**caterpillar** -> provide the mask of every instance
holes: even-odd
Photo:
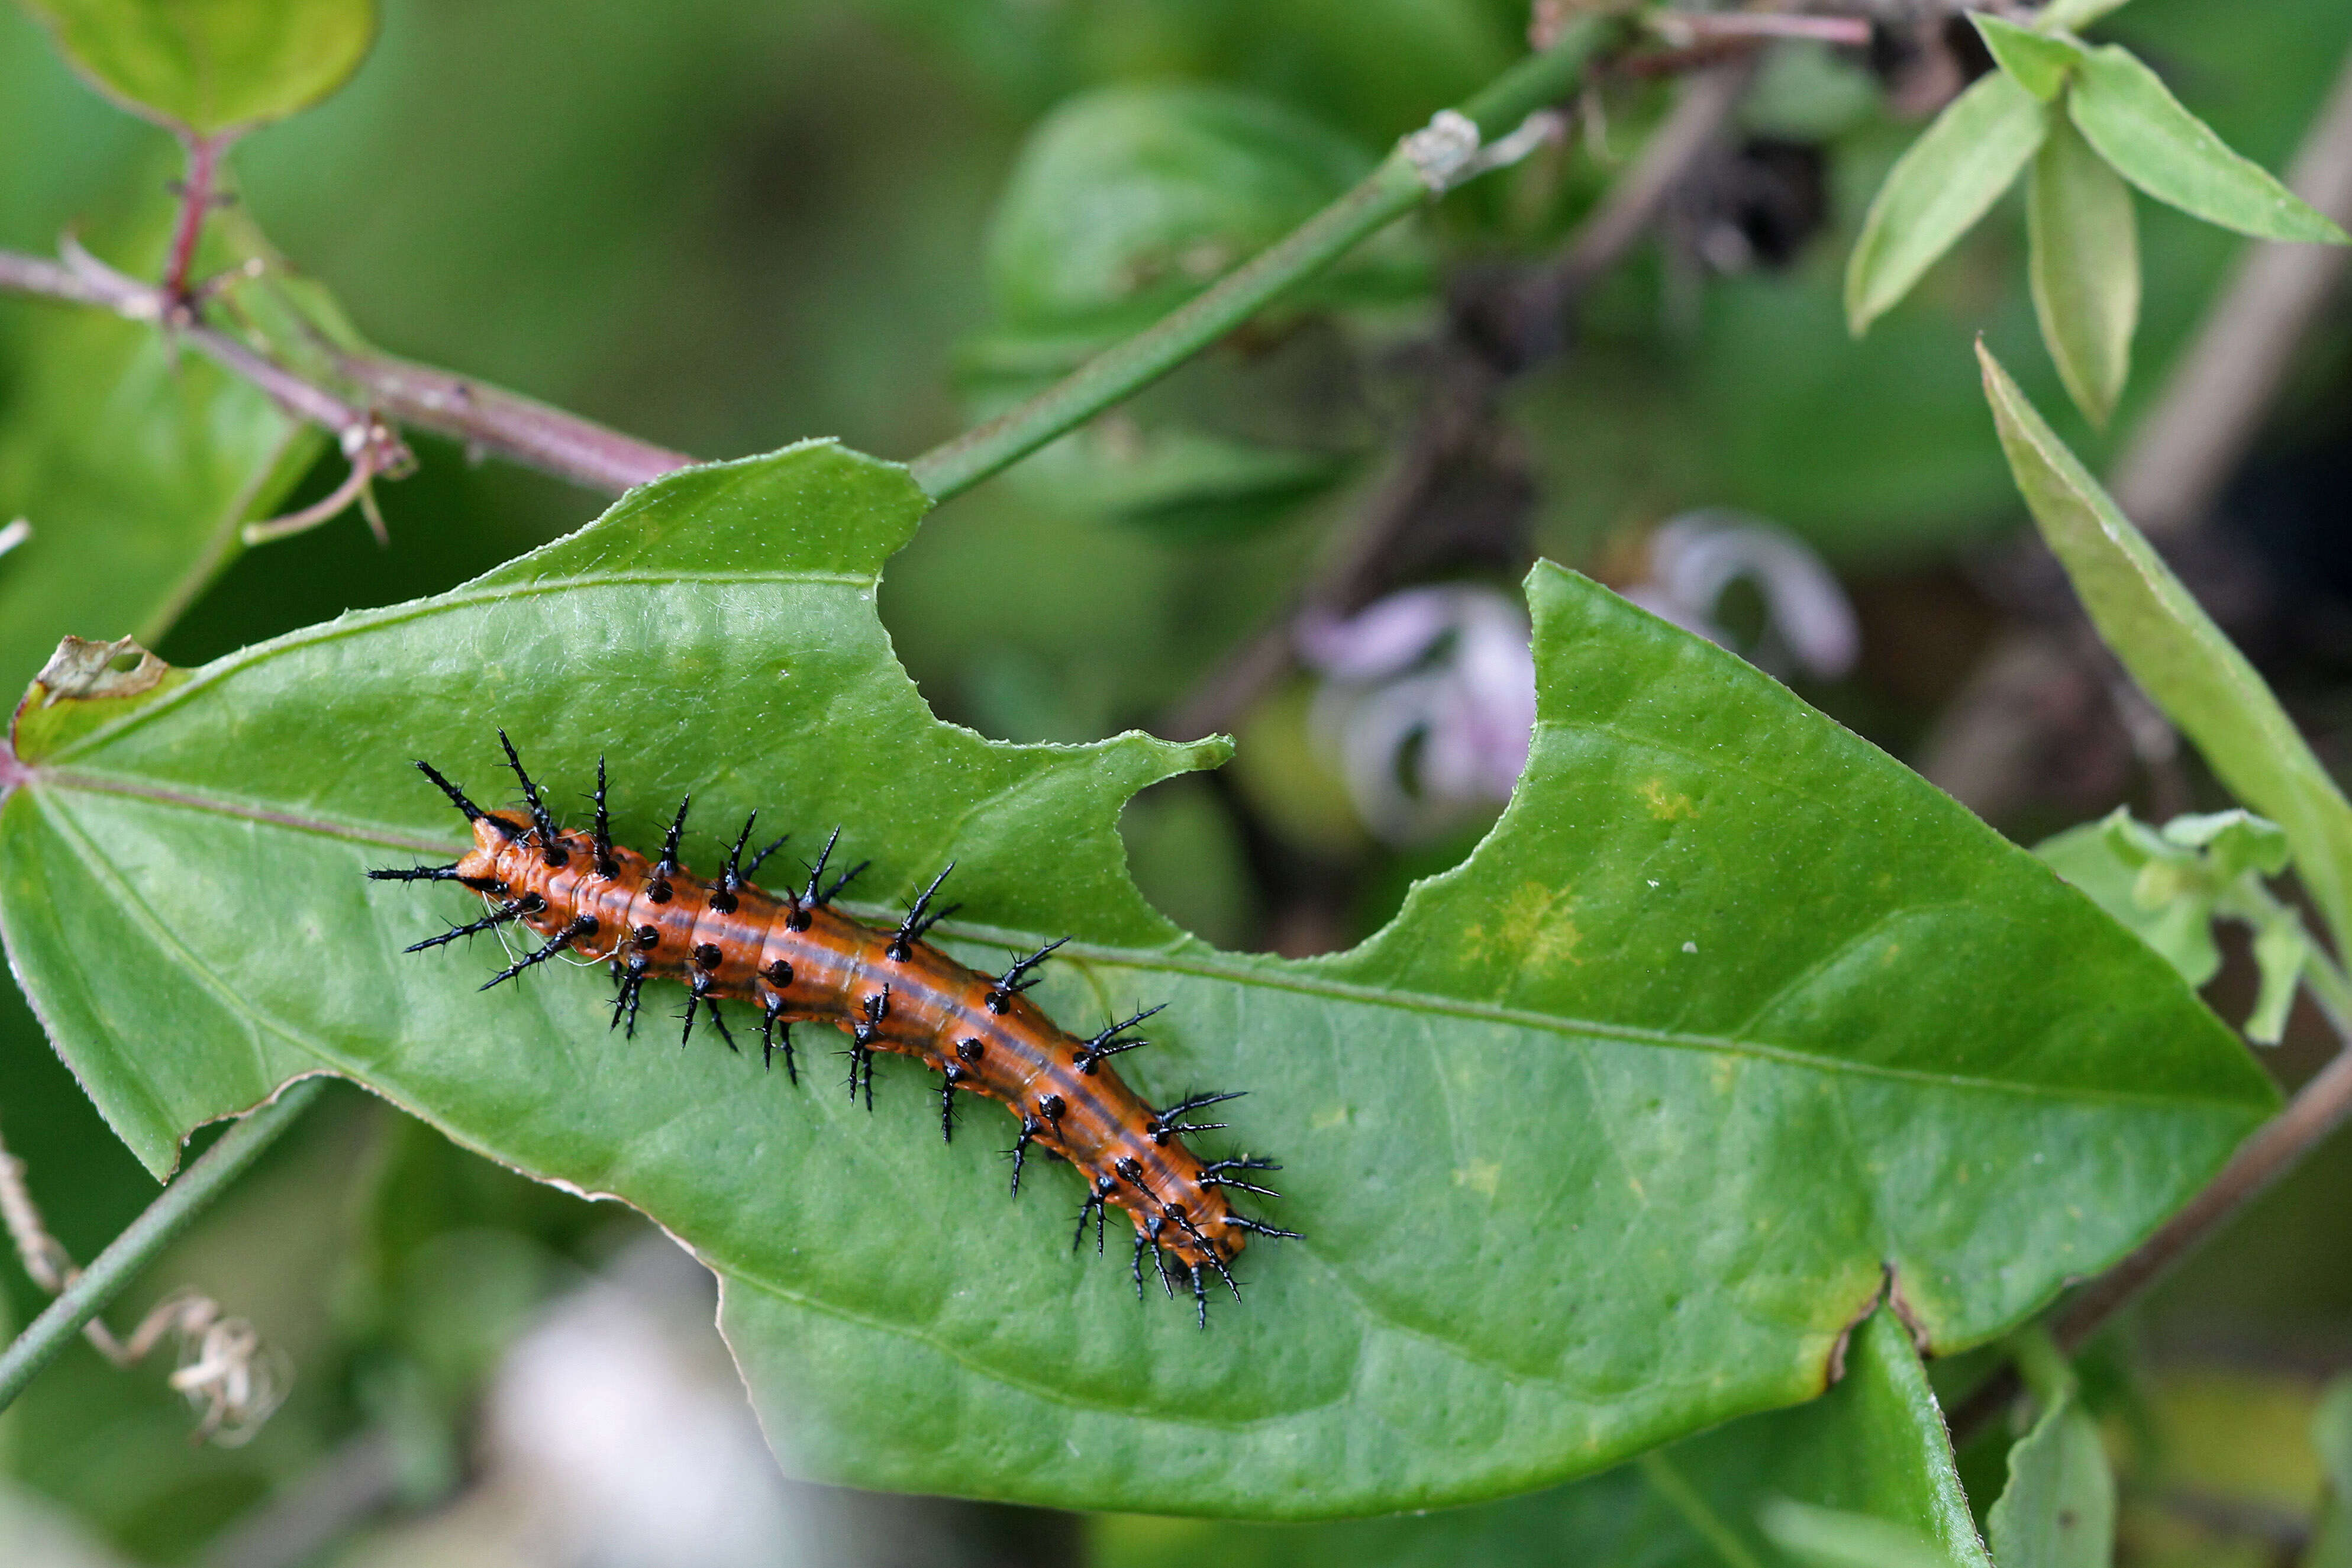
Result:
[[[1241,1299],[1230,1267],[1251,1236],[1299,1237],[1235,1210],[1231,1191],[1280,1196],[1250,1178],[1280,1166],[1252,1155],[1203,1161],[1183,1137],[1228,1126],[1184,1119],[1243,1092],[1194,1093],[1155,1110],[1123,1081],[1108,1058],[1149,1044],[1129,1032],[1161,1009],[1149,1008],[1083,1039],[1062,1029],[1024,995],[1037,970],[1068,938],[1049,942],[993,977],[964,966],[925,939],[957,906],[933,907],[952,862],[915,898],[894,930],[866,924],[833,906],[866,861],[825,879],[841,830],[835,827],[798,892],[770,894],[751,880],[790,835],[745,858],[758,813],[745,822],[716,881],[691,873],[678,859],[691,796],[682,800],[656,861],[613,842],[604,760],[599,758],[591,832],[561,829],[503,729],[498,736],[522,792],[524,809],[485,811],[426,761],[415,764],[468,821],[475,846],[454,864],[369,870],[371,879],[457,883],[494,901],[488,914],[408,946],[415,953],[512,924],[545,939],[483,984],[485,991],[569,951],[608,964],[616,985],[611,1026],[634,1037],[644,984],[661,977],[688,986],[680,1046],[690,1042],[698,1016],[707,1016],[724,1045],[740,1054],[719,1004],[733,999],[759,1007],[763,1066],[782,1052],[790,1082],[799,1085],[790,1026],[799,1022],[828,1023],[849,1036],[849,1094],[873,1110],[873,1065],[877,1051],[913,1057],[940,1074],[940,1131],[951,1142],[959,1090],[1004,1102],[1019,1123],[1011,1156],[1014,1196],[1032,1145],[1076,1168],[1087,1184],[1072,1249],[1093,1220],[1099,1256],[1109,1208],[1128,1213],[1137,1230],[1131,1271],[1140,1298],[1146,1254],[1171,1300],[1179,1281],[1190,1286],[1203,1329],[1211,1272]]]

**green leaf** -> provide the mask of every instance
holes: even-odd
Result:
[[[2073,40],[2037,30],[2031,30],[1982,12],[1969,15],[1998,66],[2034,97],[2046,102],[2055,100],[2065,86],[2068,77],[2084,58],[2084,48]]]
[[[2034,160],[2028,183],[2028,223],[2032,296],[2043,339],[2075,404],[2094,425],[2104,428],[2128,378],[2132,343],[2140,301],[2140,273],[2136,219],[2130,191],[2069,122],[2057,118]]]
[[[1992,1568],[1952,1466],[1952,1444],[1908,1332],[1893,1311],[1879,1310],[1855,1331],[1847,1377],[1818,1414],[1812,1444],[1794,1438],[1804,1489],[1762,1510],[1759,1523],[1777,1547],[1823,1563],[1897,1563],[1904,1551],[1921,1563],[1944,1563],[1951,1568]],[[1882,1544],[1878,1556],[1842,1557],[1842,1548],[1872,1539]],[[1749,1483],[1774,1486],[1758,1466]]]
[[[1788,1500],[1773,1500],[1759,1514],[1766,1534],[1783,1554],[1810,1568],[1945,1568],[1949,1562],[1926,1536],[1904,1525],[1862,1513],[1822,1508]]]
[[[1872,203],[1847,268],[1844,302],[1850,328],[1856,335],[1903,298],[1930,266],[1986,213],[2038,151],[2047,130],[2050,111],[2004,71],[1985,75],[1955,100],[1898,160]]]
[[[2285,833],[2277,825],[2239,808],[2217,813],[2183,815],[2165,824],[2160,837],[2168,844],[2204,852],[2219,876],[2230,879],[2250,870],[2267,876],[2284,872],[2292,854]]]
[[[1942,1416],[1908,1334],[1894,1312],[1882,1309],[1855,1332],[1849,1377],[1819,1416],[1804,1495],[1767,1506],[1759,1518],[1766,1534],[1785,1552],[1829,1568],[1937,1564],[1955,1568],[1991,1568],[1956,1472]]]
[[[2304,883],[2342,949],[2352,930],[2352,808],[2264,683],[2080,462],[2055,435],[1982,343],[1978,349],[1986,391],[2016,481],[2046,542],[2065,569],[2098,631],[2141,687],[2193,742],[2231,792],[2284,830]]]
[[[2305,203],[2258,165],[2238,154],[2176,100],[2157,74],[2119,45],[2110,45],[2087,52],[2067,100],[2067,110],[2086,139],[2116,171],[2150,195],[2213,224],[2263,239],[2335,244],[2352,243],[2336,223]]]
[[[1415,889],[1394,925],[1356,951],[1308,962],[1221,952],[1181,936],[1132,891],[1114,822],[1139,787],[1223,753],[1129,735],[1086,747],[996,745],[930,717],[873,613],[879,571],[925,507],[903,469],[818,444],[674,475],[632,494],[597,524],[436,600],[350,616],[221,660],[111,716],[103,701],[26,708],[16,738],[29,776],[0,809],[0,910],[12,957],[60,1048],[133,1151],[161,1171],[187,1131],[308,1071],[345,1073],[504,1163],[644,1208],[720,1274],[725,1329],[788,1464],[856,1484],[1102,1507],[1289,1517],[1466,1502],[1597,1469],[1675,1435],[1817,1393],[1847,1323],[1894,1279],[1914,1321],[1939,1347],[1985,1340],[2120,1254],[2192,1192],[2276,1099],[2234,1041],[2147,950],[1953,802],[1737,658],[1553,566],[1530,575],[1543,712],[1519,797],[1468,863]],[[1072,934],[1035,996],[1067,1025],[1167,1002],[1130,1076],[1143,1093],[1245,1088],[1220,1148],[1278,1155],[1286,1197],[1263,1210],[1308,1239],[1253,1247],[1204,1336],[1181,1304],[1136,1302],[1125,1266],[1069,1250],[1074,1178],[1034,1163],[1017,1202],[1005,1193],[1003,1112],[974,1105],[951,1145],[936,1140],[937,1081],[894,1059],[877,1077],[877,1119],[845,1101],[831,1069],[800,1088],[698,1037],[693,1050],[607,1034],[601,976],[554,965],[482,995],[492,952],[400,953],[470,903],[456,890],[365,882],[363,868],[454,849],[459,824],[407,760],[494,792],[499,723],[562,800],[611,756],[617,830],[646,843],[691,789],[699,862],[751,806],[803,847],[839,822],[884,911],[952,858],[964,920],[941,936],[975,965]]]
[[[2032,1429],[2009,1450],[2007,1485],[1987,1514],[1987,1534],[2000,1568],[2109,1568],[2115,1558],[2116,1486],[2096,1424],[2082,1405],[2072,1376],[2053,1348],[2047,1357],[2062,1373],[2055,1386],[2034,1386],[2043,1407]]]
[[[1098,1519],[1089,1544],[1097,1568],[1551,1568],[1566,1561],[1582,1568],[1773,1568],[1815,1546],[1832,1550],[1860,1536],[1885,1554],[1862,1559],[1868,1568],[1898,1568],[1906,1550],[1934,1568],[1988,1568],[1919,1361],[1896,1319],[1882,1310],[1855,1331],[1843,1378],[1821,1398],[1793,1409],[1758,1415],[1644,1456],[1635,1463],[1581,1482],[1482,1507],[1301,1527],[1139,1518]]]
[[[1369,152],[1276,100],[1223,87],[1172,83],[1106,87],[1073,99],[1038,123],[1024,146],[992,222],[986,268],[1000,321],[1022,338],[1094,342],[1157,319],[1292,229],[1370,173],[1376,160]],[[1374,239],[1314,289],[1328,297],[1363,290],[1388,294],[1426,282],[1426,269],[1393,239]]]
[[[2184,896],[2143,902],[2138,895],[2143,860],[2130,860],[2117,853],[2109,820],[2072,828],[2038,845],[2035,850],[2053,869],[2166,959],[2190,987],[2201,987],[2218,973],[2222,960],[2211,931],[2214,898]]]
[[[324,435],[289,418],[265,395],[189,351],[174,355],[153,327],[92,310],[11,301],[0,308],[23,322],[5,349],[11,395],[0,421],[0,524],[21,515],[32,525],[29,540],[0,558],[0,680],[27,680],[68,633],[155,639],[237,551],[240,523],[269,513],[324,447]],[[122,259],[152,268],[163,248],[169,211],[158,208],[123,247]]]
[[[2274,825],[2241,810],[2174,818],[2159,832],[2132,819],[2127,810],[2120,807],[2103,821],[2063,833],[2037,847],[2036,853],[2172,963],[2189,984],[2200,987],[2218,972],[2221,961],[2210,927],[2224,916],[2249,925],[2261,983],[2257,1000],[2243,1027],[2250,1040],[2265,1046],[2279,1043],[2294,996],[2315,953],[2294,907],[2268,891],[2261,878],[2283,870],[2288,854],[2285,835]]]
[[[2288,918],[2271,921],[2257,927],[2252,946],[2260,977],[2258,999],[2243,1027],[2248,1037],[2258,1044],[2273,1045],[2280,1041],[2306,963],[2313,952],[2310,940],[2290,910]]]
[[[365,57],[377,27],[374,0],[24,0],[28,7],[47,24],[66,57],[103,92],[134,112],[200,136],[214,137],[285,117],[324,99],[345,82]]]

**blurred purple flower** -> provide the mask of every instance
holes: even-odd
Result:
[[[1779,527],[1740,512],[1712,509],[1685,513],[1663,524],[1650,536],[1650,577],[1622,591],[1624,597],[1659,616],[1739,654],[1771,674],[1786,675],[1793,668],[1821,679],[1835,679],[1850,671],[1859,654],[1859,633],[1853,609],[1833,574],[1804,543]],[[1714,618],[1724,592],[1742,577],[1753,582],[1764,601],[1767,626],[1755,646],[1742,648]]]
[[[1528,623],[1515,599],[1488,587],[1454,584],[1408,589],[1388,596],[1349,618],[1315,611],[1302,616],[1294,634],[1303,662],[1326,676],[1309,714],[1311,730],[1334,752],[1356,810],[1376,836],[1395,844],[1425,839],[1481,810],[1507,802],[1527,761],[1535,713],[1535,682]]]

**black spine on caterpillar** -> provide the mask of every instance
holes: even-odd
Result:
[[[1077,1167],[1089,1184],[1076,1241],[1092,1216],[1099,1252],[1108,1208],[1121,1208],[1137,1227],[1137,1283],[1144,1250],[1170,1294],[1180,1279],[1192,1289],[1203,1322],[1208,1273],[1239,1293],[1229,1266],[1249,1237],[1297,1235],[1232,1209],[1228,1192],[1277,1195],[1246,1178],[1276,1165],[1249,1156],[1204,1163],[1184,1141],[1225,1126],[1181,1119],[1237,1093],[1192,1093],[1156,1111],[1122,1081],[1108,1059],[1148,1044],[1128,1032],[1161,1010],[1149,1007],[1083,1040],[1064,1031],[1025,997],[1036,970],[1066,939],[1046,942],[992,978],[974,973],[927,940],[956,906],[935,907],[945,869],[911,900],[896,928],[869,926],[831,906],[867,861],[825,879],[841,829],[831,833],[797,894],[770,895],[751,880],[783,837],[745,860],[754,820],[745,821],[715,881],[687,871],[680,852],[690,798],[680,803],[655,862],[613,841],[600,761],[593,833],[563,833],[510,743],[501,743],[524,795],[523,813],[486,812],[427,763],[417,765],[473,827],[475,848],[454,865],[371,872],[382,880],[453,881],[502,900],[487,917],[415,944],[436,948],[472,931],[521,923],[545,941],[487,983],[495,987],[571,949],[609,963],[616,988],[611,1025],[632,1037],[646,981],[676,979],[688,989],[680,1040],[690,1041],[698,1014],[736,1050],[720,1003],[741,1000],[760,1008],[764,1063],[782,1047],[790,1083],[798,1084],[791,1024],[824,1022],[849,1035],[849,1093],[873,1106],[876,1054],[913,1056],[940,1073],[941,1135],[953,1138],[959,1092],[975,1092],[1007,1104],[1019,1129],[1010,1155],[1015,1193],[1031,1147]]]

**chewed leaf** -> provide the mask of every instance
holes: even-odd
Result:
[[[365,57],[377,27],[374,0],[25,0],[29,9],[47,23],[67,58],[109,96],[141,114],[204,137],[283,118],[322,99],[342,85]]]
[[[94,642],[68,635],[35,678],[43,708],[66,700],[118,700],[152,690],[163,681],[168,666],[128,636],[110,642]]]
[[[724,1328],[785,1462],[832,1480],[1056,1504],[1265,1517],[1374,1512],[1488,1498],[1601,1468],[1669,1437],[1819,1394],[1848,1328],[1895,1276],[1918,1330],[1938,1347],[1984,1340],[2126,1249],[2197,1187],[2274,1100],[2233,1039],[2145,947],[1938,792],[1740,661],[1554,566],[1528,577],[1541,709],[1528,771],[1504,819],[1467,863],[1416,889],[1394,925],[1356,951],[1310,962],[1218,952],[1170,926],[1129,882],[1115,821],[1137,789],[1226,753],[1129,734],[1085,747],[999,745],[930,715],[875,616],[878,574],[927,504],[901,468],[813,444],[659,479],[580,532],[434,600],[350,616],[234,655],[72,731],[22,731],[24,779],[0,808],[0,927],[58,1046],[131,1148],[162,1171],[191,1128],[318,1069],[350,1076],[502,1162],[650,1213],[719,1274]],[[1083,1195],[1068,1168],[1035,1165],[1007,1193],[1011,1120],[982,1105],[942,1143],[939,1077],[884,1060],[868,1112],[697,1033],[689,1050],[608,1033],[604,976],[551,962],[478,994],[506,958],[406,947],[483,910],[463,887],[365,880],[367,868],[454,861],[462,824],[412,758],[500,806],[503,725],[558,810],[608,764],[614,837],[649,850],[691,792],[686,864],[713,869],[749,811],[812,858],[836,824],[871,910],[895,921],[950,858],[961,912],[932,939],[991,973],[1064,936],[1026,994],[1074,1033],[1165,1004],[1120,1070],[1152,1102],[1240,1088],[1203,1152],[1281,1159],[1258,1213],[1306,1239],[1252,1246],[1208,1331],[1069,1237]]]

